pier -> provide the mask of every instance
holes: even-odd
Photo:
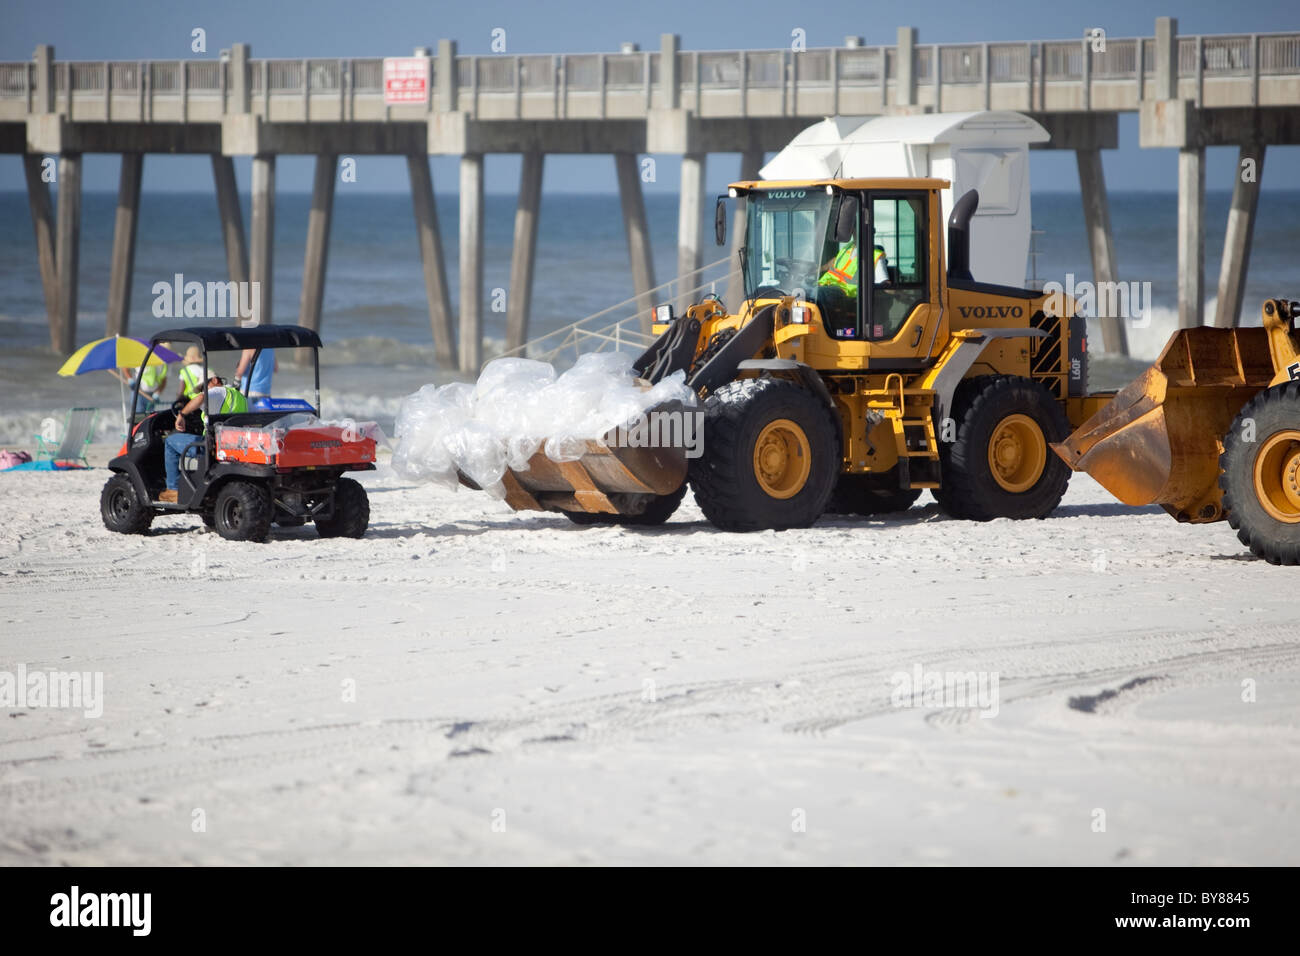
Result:
[[[433,339],[439,365],[477,372],[483,356],[483,168],[488,154],[523,154],[507,310],[507,349],[527,341],[543,171],[547,154],[608,154],[616,169],[636,303],[647,320],[656,281],[641,186],[640,156],[673,155],[682,159],[677,269],[682,286],[702,264],[708,154],[740,153],[736,178],[753,178],[764,157],[822,116],[1000,109],[1025,112],[1052,134],[1040,148],[1075,150],[1095,281],[1119,280],[1100,151],[1119,147],[1118,114],[1138,113],[1141,147],[1178,149],[1178,316],[1184,328],[1204,323],[1205,149],[1236,145],[1239,157],[1218,285],[1217,326],[1238,323],[1267,145],[1300,144],[1300,33],[1180,36],[1174,18],[1158,18],[1152,37],[926,45],[912,27],[899,28],[894,46],[868,46],[850,36],[841,48],[716,51],[683,51],[677,35],[663,35],[656,51],[628,45],[619,53],[462,56],[451,39],[414,51],[421,97],[411,102],[386,102],[383,58],[258,60],[238,42],[215,59],[59,62],[51,46],[38,46],[31,61],[0,63],[0,153],[22,154],[52,348],[65,355],[74,349],[82,155],[118,152],[122,157],[107,312],[107,334],[127,333],[144,156],[150,153],[209,154],[230,280],[260,282],[262,322],[290,318],[271,314],[276,157],[286,153],[316,157],[298,323],[319,330],[338,157],[386,154],[406,157]],[[429,157],[460,156],[459,300],[452,311]],[[247,235],[238,202],[233,157],[251,156],[251,212]],[[1103,348],[1126,352],[1123,322],[1102,315]],[[45,156],[57,157],[57,214],[41,169]]]

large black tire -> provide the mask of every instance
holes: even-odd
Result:
[[[1058,506],[1071,475],[1067,466],[1048,446],[1067,437],[1070,426],[1059,403],[1043,385],[1026,378],[1006,376],[983,376],[964,381],[954,397],[955,441],[940,443],[941,487],[934,494],[942,509],[952,517],[983,521],[999,518],[1038,519],[1046,517]],[[998,475],[990,458],[1009,441],[1013,448],[1023,448],[1021,456],[1004,465],[1010,472]]]
[[[1263,390],[1244,406],[1224,439],[1219,482],[1223,492],[1223,508],[1240,541],[1254,553],[1275,565],[1300,565],[1300,383],[1289,383]],[[1245,440],[1247,419],[1253,420],[1253,441]]]
[[[270,492],[264,485],[240,479],[233,479],[221,487],[214,502],[214,526],[218,534],[227,540],[240,541],[264,542],[269,534],[274,508]]]
[[[831,514],[870,516],[907,511],[921,495],[921,489],[898,489],[896,475],[871,475],[847,474],[840,476],[826,510]]]
[[[676,511],[685,495],[688,486],[684,483],[678,490],[669,494],[655,497],[646,505],[645,510],[638,514],[621,514],[574,512],[563,512],[573,523],[584,526],[593,525],[617,525],[641,527],[659,526],[667,522]]]
[[[811,526],[823,513],[837,479],[841,457],[836,418],[824,400],[807,389],[784,379],[761,378],[732,381],[711,394],[704,406],[703,456],[691,461],[689,479],[697,501],[708,520],[723,531],[780,530]],[[757,453],[761,439],[763,454]]]
[[[139,499],[134,484],[128,475],[116,472],[106,483],[101,494],[101,514],[104,525],[110,531],[126,534],[143,534],[150,528],[154,515],[153,509]]]
[[[315,523],[318,534],[323,538],[344,537],[361,538],[368,528],[369,514],[368,496],[363,486],[355,480],[348,478],[339,478],[336,484],[333,514],[329,519],[317,518]]]

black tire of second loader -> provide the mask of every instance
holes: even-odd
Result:
[[[1223,491],[1223,508],[1240,541],[1255,554],[1276,565],[1300,565],[1300,383],[1292,382],[1263,390],[1244,406],[1223,441],[1224,450],[1220,458],[1220,486]]]

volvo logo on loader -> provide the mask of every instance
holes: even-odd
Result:
[[[1018,306],[957,306],[962,318],[977,318],[981,319],[996,318],[1023,317],[1023,307]]]

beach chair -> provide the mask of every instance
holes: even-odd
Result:
[[[91,441],[98,412],[98,408],[72,408],[65,421],[61,438],[56,442],[47,442],[43,435],[35,435],[37,446],[36,461],[48,460],[52,462],[74,462],[89,467],[86,457],[86,449]]]

